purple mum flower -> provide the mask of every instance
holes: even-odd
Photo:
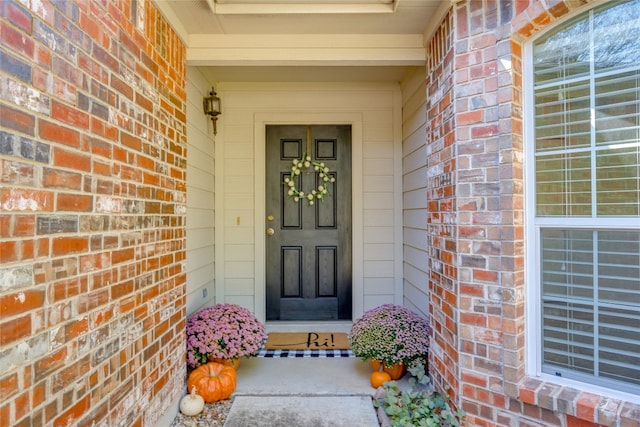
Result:
[[[190,367],[194,368],[207,362],[209,358],[234,359],[245,356],[251,356],[257,354],[266,336],[265,328],[250,311],[236,304],[217,304],[211,307],[204,308],[195,313],[187,319],[186,329],[187,339],[187,362]]]
[[[375,359],[390,365],[401,363],[408,365],[416,359],[426,359],[428,354],[430,329],[428,321],[417,314],[402,306],[391,304],[386,304],[367,311],[358,319],[354,320],[349,336],[350,346],[355,355],[363,359]]]

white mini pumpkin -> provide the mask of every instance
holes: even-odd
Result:
[[[204,400],[201,396],[196,393],[196,388],[197,387],[193,386],[190,393],[183,397],[180,403],[180,411],[185,415],[189,416],[193,416],[197,415],[203,411],[204,407]]]

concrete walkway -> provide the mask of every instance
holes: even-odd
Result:
[[[252,358],[242,360],[237,371],[238,381],[234,396],[234,402],[224,427],[347,427],[379,427],[371,397],[375,391],[369,383],[370,365],[357,358]]]

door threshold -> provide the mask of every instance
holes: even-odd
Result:
[[[348,320],[346,321],[267,321],[265,325],[267,333],[272,332],[340,332],[349,333],[352,325],[352,321]]]

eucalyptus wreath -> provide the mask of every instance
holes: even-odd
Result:
[[[302,200],[306,200],[309,205],[313,205],[316,199],[322,201],[325,195],[329,194],[328,189],[328,184],[335,182],[335,178],[329,175],[330,170],[323,162],[313,161],[305,152],[300,159],[294,159],[289,169],[290,173],[289,177],[285,178],[284,183],[288,188],[287,193],[295,202]],[[318,175],[320,184],[309,193],[306,194],[296,187],[296,178],[303,172],[312,167]]]

